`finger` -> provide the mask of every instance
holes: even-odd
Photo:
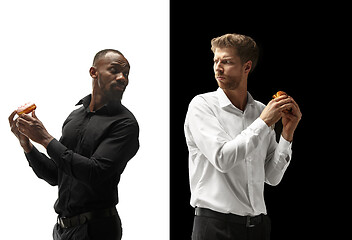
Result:
[[[272,101],[269,101],[268,105],[271,104],[278,103],[285,99],[287,99],[287,95],[282,95],[276,98],[270,100]]]
[[[282,95],[278,97],[272,100],[274,100],[274,101],[278,102],[284,99],[288,98],[288,96],[286,95]]]
[[[300,112],[300,110],[299,106],[293,98],[291,98],[291,99],[293,103],[296,107],[299,112]]]
[[[301,111],[300,110],[299,106],[295,100],[291,97],[290,98],[294,106],[294,110],[297,114],[298,115],[302,115]]]
[[[281,117],[286,119],[291,120],[297,119],[298,118],[294,115],[293,115],[291,111],[289,111],[285,110],[281,112]]]
[[[16,121],[16,125],[17,131],[21,132],[20,133],[25,135],[25,134],[27,131],[29,124],[29,122],[22,118],[18,118]]]
[[[292,102],[287,102],[289,103],[285,103],[278,108],[282,111],[287,110],[291,111],[289,110],[292,109],[294,105],[293,104]]]
[[[287,109],[283,110],[283,112],[291,116],[298,119],[301,119],[302,115],[300,111],[299,112],[299,108],[296,108],[299,106],[296,106],[292,101],[290,104],[285,107],[290,106],[290,109]],[[290,110],[288,111],[286,113],[286,110]]]
[[[27,136],[26,133],[26,128],[20,126],[19,128],[18,126],[18,132],[23,135]]]
[[[22,117],[20,117],[16,119],[16,125],[17,127],[22,126],[22,127],[24,126],[28,126],[30,123],[30,121],[28,121]]]
[[[26,114],[21,114],[19,117],[19,118],[24,119],[28,121],[33,121],[34,120],[30,115]]]
[[[286,99],[282,99],[276,103],[278,107],[280,107],[286,104],[292,103],[292,101],[288,98],[284,98]]]
[[[10,114],[10,115],[8,119],[9,120],[10,126],[12,126],[14,122],[14,120],[13,119],[17,112],[16,110],[14,111]]]
[[[36,115],[35,110],[33,110],[32,113],[32,117],[38,119]]]

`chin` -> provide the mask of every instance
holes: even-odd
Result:
[[[218,82],[218,85],[221,89],[226,90],[234,90],[238,89],[239,85],[240,84],[232,83],[231,84],[229,83],[225,84],[227,83]]]
[[[117,100],[121,100],[123,95],[124,91],[120,91],[114,90],[115,91],[110,91],[105,94],[108,98],[110,100],[116,101]]]

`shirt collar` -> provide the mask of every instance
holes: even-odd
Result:
[[[121,111],[122,107],[121,103],[119,102],[109,102],[99,109],[95,111],[95,113],[100,114],[114,115]],[[89,106],[90,104],[92,95],[90,94],[80,100],[76,105],[76,106],[81,105],[85,108],[87,112],[90,112]]]
[[[228,98],[224,92],[221,88],[218,88],[217,90],[217,94],[219,102],[220,107],[223,108],[224,108],[231,105],[233,106],[231,102]],[[250,93],[247,90],[247,105],[251,105],[254,104],[254,100]]]
[[[84,108],[88,108],[91,100],[91,94],[90,94],[86,96],[79,101],[76,105],[76,106],[81,105],[83,104]]]

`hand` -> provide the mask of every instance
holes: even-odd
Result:
[[[291,107],[292,109],[291,102],[292,101],[287,95],[283,95],[270,101],[266,107],[265,107],[260,116],[261,119],[270,127],[278,121],[279,121],[282,116],[283,112],[289,112]]]
[[[287,141],[291,141],[293,140],[293,136],[295,129],[296,129],[299,122],[301,120],[302,114],[298,105],[294,100],[292,97],[288,97],[291,101],[290,105],[292,108],[292,110],[290,111],[284,111],[282,114],[282,122],[283,126],[282,135]]]
[[[24,135],[35,142],[36,142],[42,145],[46,148],[50,142],[53,138],[47,131],[43,124],[37,117],[35,113],[35,111],[33,111],[31,116],[26,114],[22,114],[17,118],[17,122],[16,125],[20,133]]]
[[[16,125],[17,121],[17,119],[14,120],[14,116],[16,115],[17,111],[15,110],[16,111],[12,112],[8,119],[9,121],[10,127],[12,132],[18,139],[22,148],[23,148],[26,153],[28,153],[32,150],[33,146],[28,137],[21,133]]]

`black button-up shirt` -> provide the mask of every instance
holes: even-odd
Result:
[[[120,177],[127,163],[136,153],[139,147],[139,129],[137,121],[131,112],[125,107],[119,103],[109,103],[98,110],[90,113],[89,106],[92,95],[88,95],[80,101],[77,105],[83,104],[83,106],[72,112],[65,121],[62,130],[62,136],[59,141],[53,139],[47,147],[47,152],[50,158],[40,152],[34,147],[26,156],[30,165],[38,177],[46,181],[53,186],[58,185],[59,194],[54,209],[61,216],[70,217],[84,212],[107,208],[114,206],[118,203],[118,194],[117,185],[120,181]]]

